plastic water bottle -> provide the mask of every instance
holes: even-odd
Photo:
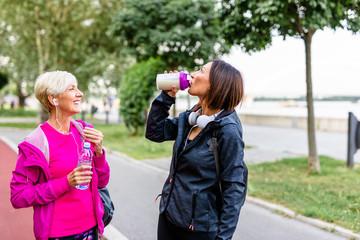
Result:
[[[171,90],[172,85],[176,85],[177,89],[184,90],[190,86],[191,84],[191,76],[188,74],[183,72],[179,72],[177,73],[157,74],[156,81],[156,83],[158,90]]]
[[[85,141],[83,149],[79,157],[78,164],[78,166],[81,166],[86,165],[91,166],[92,162],[93,155],[90,149],[90,143]],[[76,186],[77,189],[84,190],[88,188],[89,184],[90,183],[84,183],[86,184],[81,184]]]

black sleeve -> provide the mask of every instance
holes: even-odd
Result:
[[[178,118],[171,119],[167,117],[169,117],[169,110],[171,105],[175,103],[175,98],[171,97],[163,91],[161,93],[152,103],[150,111],[148,115],[145,137],[150,140],[156,142],[162,142],[168,140],[175,140],[177,135],[178,123]]]

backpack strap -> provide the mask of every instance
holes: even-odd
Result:
[[[85,127],[85,126],[89,127],[89,124],[87,122],[83,121],[79,121],[72,119],[71,122],[75,127],[78,131],[81,137],[83,144],[85,140],[85,137],[83,132]]]
[[[214,129],[212,133],[212,138],[211,138],[213,145],[213,149],[215,162],[216,170],[217,179],[220,193],[220,196],[223,204],[223,194],[221,181],[220,174],[220,163],[218,149],[217,139],[218,129]]]

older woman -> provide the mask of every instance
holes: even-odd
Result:
[[[168,118],[171,105],[175,102],[175,97],[177,90],[174,85],[170,91],[164,91],[153,102],[149,113],[146,132],[146,137],[152,141],[161,142],[167,140],[175,140],[169,176],[164,185],[162,192],[158,230],[158,240],[220,240],[231,239],[236,227],[241,208],[245,200],[247,183],[247,168],[243,158],[244,143],[242,137],[242,126],[234,108],[241,102],[243,95],[243,82],[240,72],[229,64],[219,60],[213,60],[200,68],[200,70],[191,74],[192,82],[188,93],[199,98],[199,102],[191,111],[187,111],[172,119]],[[215,155],[219,160],[219,167],[217,168]],[[217,139],[217,144],[213,143],[213,138]],[[218,155],[214,152],[218,146]]]
[[[80,105],[83,94],[77,87],[77,80],[72,74],[65,71],[54,71],[41,74],[36,80],[35,87],[35,94],[37,98],[50,114],[49,120],[42,124],[26,137],[24,141],[19,146],[19,152],[17,164],[11,182],[11,202],[15,208],[23,208],[32,206],[34,210],[34,234],[36,238],[41,240],[54,239],[98,239],[98,234],[102,235],[104,227],[102,222],[103,206],[98,189],[106,186],[109,180],[109,168],[102,145],[103,134],[91,126],[87,127],[84,122],[72,120],[72,116],[81,112]],[[92,166],[77,166],[79,155],[83,147],[83,142],[90,142],[94,154]],[[90,183],[90,187],[85,190],[76,189],[76,185]]]

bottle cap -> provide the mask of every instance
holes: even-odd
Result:
[[[84,148],[88,148],[89,150],[90,146],[90,143],[89,142],[85,142],[84,144]]]
[[[191,76],[189,74],[183,73],[185,72],[180,72],[179,80],[180,82],[180,90],[184,90],[190,86],[191,82],[190,83]],[[190,79],[189,77],[190,76]]]

